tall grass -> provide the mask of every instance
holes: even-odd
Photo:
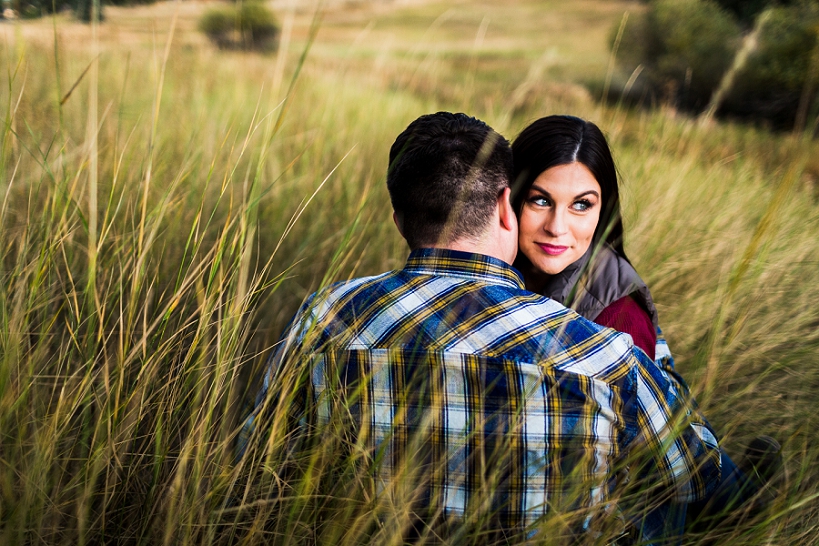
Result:
[[[747,544],[816,542],[819,535],[819,448],[814,407],[819,399],[819,242],[816,143],[737,126],[703,126],[667,111],[640,113],[601,108],[570,86],[545,81],[536,62],[528,74],[506,73],[518,86],[513,106],[500,101],[491,80],[481,80],[480,55],[459,74],[416,69],[411,76],[383,61],[308,59],[295,80],[296,58],[280,77],[273,59],[226,53],[160,42],[146,52],[108,46],[101,54],[61,41],[58,27],[53,45],[17,36],[1,49],[4,61],[0,228],[0,540],[3,544],[129,542],[142,544],[265,543],[397,543],[409,517],[404,506],[369,497],[353,455],[341,461],[332,458],[342,434],[309,452],[307,461],[290,461],[282,431],[284,408],[271,417],[266,445],[239,466],[234,461],[235,438],[270,350],[300,301],[322,283],[400,267],[407,251],[392,225],[384,181],[387,151],[394,137],[419,114],[440,109],[467,109],[511,137],[538,116],[566,111],[595,120],[608,132],[623,179],[628,253],[652,289],[672,351],[730,452],[737,453],[752,435],[767,431],[784,442],[789,480],[773,509],[757,518],[691,541],[714,539]],[[470,521],[451,543],[482,543],[480,521]],[[286,469],[297,463],[310,470],[294,481]],[[540,541],[564,523],[545,522]],[[451,83],[471,88],[467,96],[445,86]],[[403,64],[433,62],[408,55]],[[91,68],[69,95],[68,90],[90,64]]]

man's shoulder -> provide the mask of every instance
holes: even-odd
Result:
[[[376,290],[391,279],[396,277],[400,270],[396,270],[370,276],[360,277],[339,281],[323,286],[308,296],[303,307],[308,308],[328,307],[347,297]]]
[[[519,304],[514,311],[518,318],[514,321],[525,326],[525,334],[519,337],[529,339],[511,352],[521,359],[536,351],[538,347],[546,349],[546,354],[541,352],[538,359],[559,370],[607,381],[617,381],[627,374],[632,374],[642,363],[629,335],[601,325],[587,319],[573,310],[552,299],[519,289],[515,295]]]
[[[600,325],[588,320],[571,309],[566,309],[562,317],[556,316],[547,322],[547,330],[554,333],[557,338],[558,350],[552,352],[548,358],[550,365],[560,370],[607,381],[616,380],[633,371],[638,362],[635,357],[635,352],[632,340],[628,335]],[[562,307],[558,302],[553,304]]]

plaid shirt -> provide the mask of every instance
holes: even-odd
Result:
[[[312,295],[295,316],[272,363],[263,392],[276,377],[275,370],[287,358],[299,358],[311,366],[309,386],[314,410],[313,418],[325,423],[340,409],[330,391],[356,392],[355,400],[347,399],[342,410],[350,415],[361,443],[373,453],[377,486],[383,493],[398,473],[419,469],[414,475],[424,492],[422,502],[434,513],[447,519],[463,517],[490,491],[493,516],[503,528],[526,528],[550,511],[605,505],[617,482],[618,461],[630,453],[641,450],[650,462],[650,475],[682,502],[703,498],[720,478],[719,447],[706,421],[689,408],[666,373],[631,344],[630,337],[592,323],[554,301],[526,291],[518,272],[503,262],[487,256],[437,249],[414,250],[402,270],[336,284]]]

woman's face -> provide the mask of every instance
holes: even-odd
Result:
[[[599,220],[601,207],[601,187],[590,171],[583,164],[575,162],[550,168],[540,174],[535,180],[524,199],[519,220],[519,251],[526,255],[534,267],[547,274],[556,274],[564,270],[567,266],[580,259],[589,247]]]

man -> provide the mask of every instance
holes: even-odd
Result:
[[[442,112],[418,118],[399,135],[391,149],[387,181],[396,225],[412,250],[404,269],[336,284],[312,295],[296,316],[274,358],[268,379],[274,386],[302,373],[305,411],[297,415],[301,428],[309,434],[344,436],[349,451],[357,450],[374,483],[374,494],[407,509],[410,533],[448,533],[465,521],[506,536],[529,536],[558,518],[567,533],[617,534],[609,526],[618,499],[627,504],[623,489],[627,477],[667,501],[689,502],[704,498],[720,479],[720,451],[710,426],[690,409],[667,375],[632,344],[629,337],[591,323],[560,304],[525,290],[520,275],[511,266],[517,251],[517,221],[510,201],[511,151],[506,140],[481,121],[465,115]],[[273,404],[299,383],[295,380],[263,399]]]

